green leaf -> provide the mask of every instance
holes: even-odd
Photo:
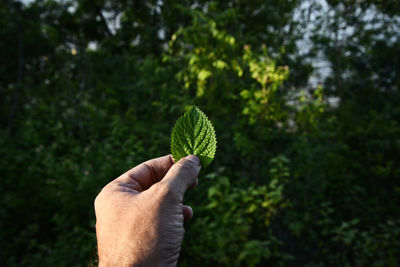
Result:
[[[214,128],[211,122],[203,112],[197,106],[193,106],[179,118],[172,129],[171,140],[171,152],[175,162],[184,157],[191,154],[198,156],[201,161],[203,167],[209,165],[213,159],[216,151],[216,145],[217,143]]]

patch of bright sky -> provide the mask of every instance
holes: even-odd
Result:
[[[22,2],[23,4],[27,4],[26,5],[31,3],[35,1],[36,0],[20,0],[20,2]]]

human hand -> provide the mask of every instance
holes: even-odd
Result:
[[[194,187],[197,183],[197,177],[201,168],[200,161],[196,156],[190,155],[174,164],[171,155],[146,161],[123,174],[104,187],[95,200],[96,227],[99,261],[99,266],[176,266],[184,233],[183,221],[192,217],[193,213],[191,208],[182,204],[184,194],[189,187]]]

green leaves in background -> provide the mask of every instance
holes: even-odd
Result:
[[[196,211],[196,219],[188,224],[179,260],[181,267],[214,266],[400,266],[400,158],[400,59],[400,32],[399,27],[400,1],[317,1],[301,0],[239,1],[170,1],[105,1],[0,0],[0,58],[8,58],[0,62],[0,230],[0,255],[0,266],[60,266],[97,266],[95,224],[93,201],[103,186],[126,170],[150,158],[170,152],[171,129],[184,107],[195,103],[210,115],[220,143],[228,144],[218,148],[220,155],[212,167],[204,170],[195,194],[187,194],[184,201]],[[187,155],[185,148],[176,150]]]
[[[184,157],[191,154],[198,156],[200,159],[203,167],[209,165],[213,159],[216,151],[216,137],[213,125],[204,113],[196,106],[192,106],[186,113],[179,118],[172,129],[171,142],[171,152],[175,162]]]

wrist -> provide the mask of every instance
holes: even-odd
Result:
[[[132,255],[128,256],[125,254],[116,253],[108,254],[103,253],[102,254],[100,250],[98,252],[99,262],[98,266],[101,267],[111,267],[122,266],[122,267],[145,266],[142,264],[134,257]]]
[[[99,262],[98,266],[101,267],[117,267],[115,266],[127,267],[146,266],[143,264],[141,264],[136,261],[132,260],[129,260],[125,258],[115,258],[113,259],[109,259],[105,260],[99,259]]]
[[[99,253],[99,262],[98,266],[101,267],[136,267],[141,267],[152,266],[157,267],[172,266],[167,264],[163,264],[158,257],[144,257],[146,258],[135,257],[131,255],[130,256],[124,255],[119,254],[119,255],[115,254],[111,255],[100,255]]]
[[[144,262],[142,263],[134,261],[116,260],[109,261],[99,260],[99,262],[98,267],[117,267],[115,266],[122,267],[141,267],[150,266],[159,267],[172,266],[169,264],[164,264],[160,262],[146,263]],[[171,265],[174,266],[176,265]]]

